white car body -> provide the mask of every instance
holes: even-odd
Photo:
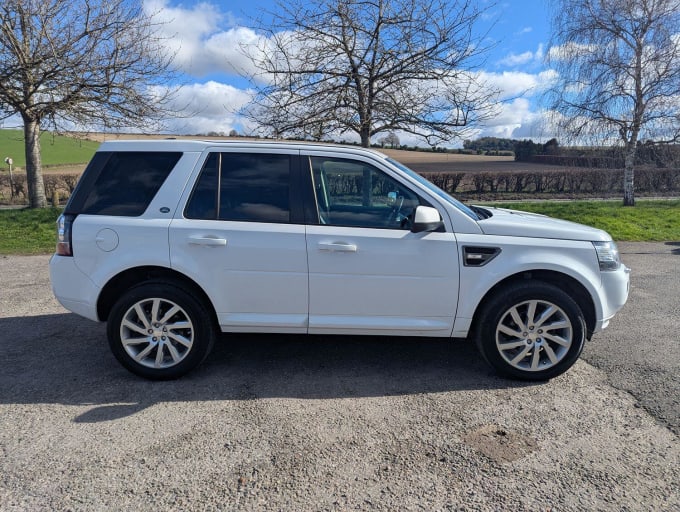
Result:
[[[50,263],[52,284],[55,296],[65,308],[94,321],[104,321],[112,299],[105,291],[120,275],[144,268],[166,269],[197,285],[208,298],[222,332],[266,332],[328,334],[410,335],[464,338],[470,334],[479,305],[500,283],[523,276],[541,276],[579,288],[589,336],[603,329],[628,298],[629,271],[624,265],[603,272],[593,242],[612,242],[605,231],[544,216],[493,208],[490,217],[476,219],[451,198],[390,161],[384,154],[364,149],[302,144],[171,140],[104,142],[98,152],[142,152],[154,148],[183,154],[142,214],[135,217],[79,213],[72,222],[71,256],[54,255]],[[316,156],[349,160],[374,167],[417,194],[439,213],[444,229],[416,233],[401,229],[379,229],[300,222],[280,223],[188,219],[184,208],[209,154],[218,153],[290,154],[304,163]],[[499,252],[485,264],[477,267],[476,255],[465,255],[480,248]]]

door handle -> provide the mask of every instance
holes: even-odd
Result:
[[[330,243],[324,242],[320,242],[318,245],[319,250],[325,251],[336,252],[357,252],[357,245],[349,243],[341,242],[336,242]]]
[[[190,244],[194,245],[198,245],[214,247],[227,246],[227,240],[223,238],[218,238],[195,236],[191,236],[188,240]]]

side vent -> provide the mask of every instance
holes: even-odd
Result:
[[[472,267],[480,267],[485,265],[495,258],[501,252],[501,248],[485,247],[463,246],[463,261],[465,266]]]

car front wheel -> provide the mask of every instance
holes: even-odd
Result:
[[[177,378],[185,374],[201,363],[211,350],[216,334],[214,324],[202,303],[182,289],[171,284],[154,282],[140,285],[130,289],[115,304],[108,319],[107,330],[109,344],[113,353],[120,363],[131,372],[148,379],[161,380]]]
[[[526,282],[503,289],[484,306],[476,332],[476,343],[484,358],[502,375],[525,380],[547,380],[563,373],[575,363],[583,349],[586,331],[583,313],[571,297],[555,285],[539,282]]]

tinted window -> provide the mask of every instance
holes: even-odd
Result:
[[[237,153],[214,153],[208,157],[185,212],[187,218],[280,223],[286,223],[290,221],[289,201],[290,159],[289,155]]]
[[[138,216],[143,213],[181,156],[181,152],[113,152],[99,172],[84,200],[81,212],[89,214],[128,216]]]
[[[208,219],[215,220],[216,216],[218,199],[218,172],[220,155],[212,152],[209,156],[202,170],[185,211],[185,217],[193,219]]]
[[[410,229],[409,217],[419,204],[424,204],[416,194],[380,170],[363,162],[332,158],[312,157],[311,161],[320,222],[321,224],[342,226],[399,229]]]

